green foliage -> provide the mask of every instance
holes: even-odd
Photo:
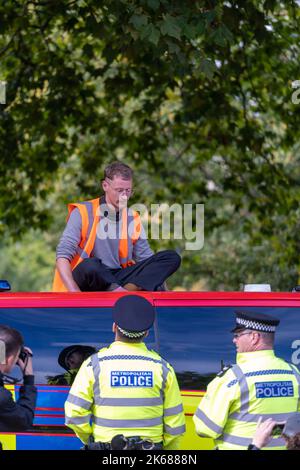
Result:
[[[9,280],[13,291],[31,291],[35,292],[42,291],[51,291],[52,281],[54,270],[54,261],[55,263],[54,251],[47,241],[47,237],[43,236],[43,232],[37,231],[27,233],[20,242],[13,243],[9,242],[5,243],[1,242],[0,260],[1,264],[0,273],[1,278]]]
[[[282,285],[280,272],[289,279],[285,285],[294,283],[299,265],[299,157],[300,107],[292,103],[292,81],[299,79],[299,7],[295,1],[287,0],[188,1],[170,0],[38,1],[8,0],[0,4],[0,79],[7,81],[7,103],[0,106],[0,191],[1,237],[19,239],[29,229],[50,230],[57,242],[59,232],[54,222],[62,210],[62,203],[72,199],[86,199],[98,193],[102,168],[114,158],[125,161],[134,167],[138,176],[139,202],[205,202],[206,245],[201,253],[184,253],[183,276],[176,284],[189,287],[201,277],[211,286],[223,285],[231,288],[238,283],[238,272],[222,276],[227,267],[220,263],[220,255],[237,261],[237,266],[247,264],[253,273],[273,273],[275,285]],[[71,182],[67,177],[70,161],[77,167]],[[265,269],[268,264],[275,262],[280,271]],[[258,248],[273,255],[265,259]],[[249,252],[255,254],[255,262],[249,262]],[[213,282],[209,265],[218,284]],[[58,190],[57,200],[51,195]]]

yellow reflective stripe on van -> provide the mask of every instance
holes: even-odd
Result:
[[[17,440],[16,438],[16,434],[0,434],[0,441],[2,445],[2,449],[5,450],[15,450],[17,449],[16,444]]]

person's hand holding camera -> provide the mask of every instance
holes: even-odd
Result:
[[[282,423],[278,423],[271,418],[264,420],[263,422],[261,416],[258,421],[257,426],[255,433],[253,437],[252,444],[254,446],[258,449],[265,447],[270,441],[274,437],[279,437],[282,431],[278,432],[278,429],[283,427],[285,425]]]
[[[24,376],[29,375],[33,375],[33,367],[32,358],[33,354],[30,348],[26,347],[22,347],[17,363],[17,364],[20,368]]]

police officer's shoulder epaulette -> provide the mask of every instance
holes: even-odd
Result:
[[[232,365],[226,365],[228,366],[224,366],[219,373],[217,373],[216,377],[220,377],[219,378],[225,375],[227,371],[231,369],[232,367]]]

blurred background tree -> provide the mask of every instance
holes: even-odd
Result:
[[[104,167],[113,160],[125,161],[136,171],[134,203],[205,203],[205,244],[201,251],[186,251],[182,240],[162,240],[151,243],[155,249],[173,247],[181,253],[183,260],[181,270],[171,278],[170,288],[208,290],[238,290],[244,282],[270,282],[274,290],[287,290],[297,283],[299,264],[299,222],[300,170],[299,159],[300,105],[294,103],[292,83],[300,78],[299,63],[299,2],[291,0],[184,1],[174,0],[77,0],[71,1],[51,0],[0,0],[0,80],[6,82],[6,103],[0,105],[0,222],[1,239],[0,276],[9,279],[15,290],[49,290],[55,261],[55,247],[65,223],[66,202],[91,198],[97,196]]]

